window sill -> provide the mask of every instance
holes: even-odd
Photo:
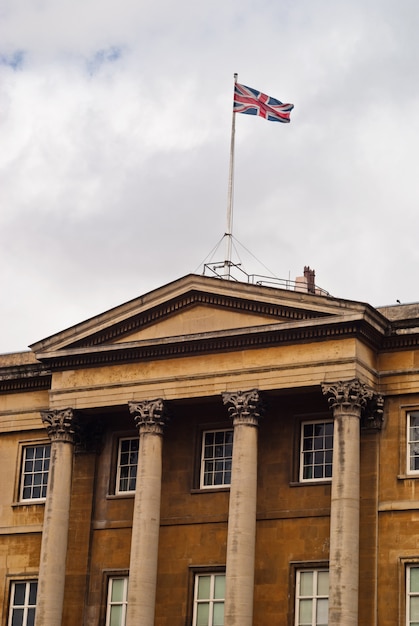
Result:
[[[131,499],[135,497],[135,491],[131,491],[133,492],[129,492],[118,494],[107,494],[106,496],[106,500],[114,500],[127,499],[125,498]]]
[[[198,488],[191,489],[190,493],[193,495],[194,494],[218,493],[221,492],[229,492],[230,490],[230,486],[224,486],[220,487],[216,487]]]
[[[323,479],[325,480],[311,481],[293,481],[289,483],[290,488],[291,487],[307,487],[320,486],[331,485],[332,481],[331,479]]]
[[[37,506],[44,506],[46,501],[46,499],[41,499],[39,500],[18,501],[16,501],[11,503],[12,508],[22,507],[24,506],[28,507]]]

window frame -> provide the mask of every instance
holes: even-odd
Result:
[[[136,482],[138,467],[139,441],[139,436],[123,436],[118,436],[116,442],[115,467],[115,476],[113,493],[117,496],[131,496],[135,494],[135,488],[133,489],[124,490],[120,489],[121,471],[121,445],[123,441],[138,441],[137,458],[137,469],[135,477],[135,486]],[[133,467],[135,464],[128,464],[127,467]]]
[[[208,626],[212,626],[214,614],[214,604],[222,604],[225,609],[225,567],[206,567],[193,570],[192,595],[192,626],[197,626],[198,608],[199,604],[203,605],[203,604],[208,603],[209,607],[208,622]],[[210,577],[210,593],[208,598],[198,599],[198,579],[204,577]],[[216,577],[220,577],[224,577],[224,598],[216,598],[214,595]],[[223,625],[225,621],[224,610],[223,611]]]
[[[200,434],[200,445],[199,468],[199,490],[204,491],[222,489],[229,489],[231,484],[232,460],[233,456],[234,434],[234,428],[231,426],[217,426],[212,427],[208,426],[201,429]],[[232,433],[231,448],[231,456],[216,457],[216,456],[205,458],[205,439],[206,435],[217,433]],[[211,458],[214,463],[217,458],[225,463],[227,459],[230,460],[230,481],[217,484],[205,484],[205,461],[210,462]],[[224,441],[221,445],[225,446],[230,444]],[[215,469],[213,472],[213,476],[215,476]],[[225,474],[225,469],[223,469],[223,474]],[[216,444],[214,442],[214,449]]]
[[[10,580],[8,613],[7,620],[7,625],[11,626],[13,619],[15,610],[23,610],[23,626],[28,626],[28,613],[30,609],[34,609],[33,616],[33,623],[35,623],[36,616],[38,584],[38,579],[34,577],[35,578],[21,579],[14,579]],[[15,604],[14,601],[15,591],[16,585],[21,585],[25,584],[24,604]],[[30,586],[36,583],[35,604],[29,602],[31,590]]]
[[[128,574],[124,573],[116,574],[117,573],[107,575],[106,600],[105,626],[110,626],[111,610],[113,606],[122,606],[120,626],[125,626],[126,620],[128,601],[128,587],[129,579]],[[123,596],[122,600],[113,602],[111,601],[113,583],[117,580],[121,580],[124,582],[123,587]]]
[[[35,504],[44,504],[46,500],[49,479],[51,452],[51,444],[50,440],[33,440],[31,441],[20,442],[19,447],[19,452],[18,477],[16,495],[16,502],[22,505]],[[27,460],[26,455],[28,449],[33,448],[42,448],[49,448],[48,467],[48,471],[42,470],[42,475],[47,475],[46,485],[43,481],[41,484],[45,487],[45,495],[38,497],[24,498],[23,493],[25,486],[25,476],[29,475],[34,476],[36,472],[25,472],[25,464]],[[34,488],[33,482],[29,487]],[[46,458],[44,455],[42,458],[43,462]]]
[[[327,418],[308,419],[303,419],[300,421],[300,425],[298,445],[298,456],[299,460],[298,473],[298,482],[302,484],[315,484],[328,482],[328,483],[332,481],[333,473],[333,455],[334,433],[334,422],[333,418]],[[330,463],[323,462],[323,471],[326,466],[331,466],[331,476],[325,476],[324,470],[321,477],[312,477],[310,478],[304,477],[304,471],[308,465],[304,461],[304,455],[310,451],[304,450],[304,426],[317,425],[320,424],[327,425],[332,424],[332,447],[323,447],[316,450],[324,453],[331,452],[331,459]],[[310,466],[314,468],[320,464],[313,464]],[[327,438],[327,434],[323,434],[323,438]],[[317,449],[312,447],[313,452]]]
[[[300,616],[301,600],[305,598],[312,601],[311,616],[311,626],[327,626],[328,620],[325,625],[324,622],[320,623],[317,620],[317,608],[319,600],[327,600],[327,612],[329,605],[329,585],[327,595],[318,593],[318,577],[319,573],[327,573],[329,576],[329,567],[325,564],[320,566],[316,565],[311,566],[307,564],[303,566],[295,567],[294,584],[295,584],[294,595],[294,618],[293,622],[294,626],[299,626],[300,623],[299,618]],[[300,592],[300,588],[301,574],[306,573],[314,573],[311,595],[302,595]]]
[[[406,446],[405,450],[406,456],[406,474],[409,476],[419,476],[419,469],[411,469],[411,459],[416,457],[419,465],[419,438],[416,440],[411,439],[410,432],[411,434],[411,417],[415,414],[419,418],[419,410],[407,410],[406,413],[406,417],[405,421],[406,427]],[[416,444],[418,447],[418,453],[413,457],[411,455],[411,447]],[[419,424],[418,427],[417,425],[419,435]]]

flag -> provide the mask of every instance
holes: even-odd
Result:
[[[241,84],[235,83],[234,98],[234,103],[233,112],[242,113],[252,115],[258,115],[270,121],[275,121],[285,123],[290,123],[290,113],[294,106],[293,104],[284,104],[278,100],[262,93],[256,90]]]

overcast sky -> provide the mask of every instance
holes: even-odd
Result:
[[[233,231],[237,258],[246,272],[295,279],[307,264],[316,270],[316,283],[336,297],[370,302],[373,306],[419,301],[417,274],[419,262],[418,172],[419,154],[419,1],[411,0],[171,0],[2,0],[0,14],[0,275],[1,304],[0,353],[26,349],[28,345],[187,274],[202,272],[203,262],[224,260],[233,84],[235,71],[242,83],[295,106],[288,125],[240,114],[236,116],[234,223]]]

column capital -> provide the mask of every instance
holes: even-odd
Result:
[[[382,396],[374,391],[366,384],[356,378],[348,381],[340,381],[332,383],[324,383],[321,385],[323,394],[327,397],[329,406],[336,417],[337,412],[342,413],[356,413],[362,420],[361,426],[377,429],[381,428],[383,420],[383,409],[384,401]]]
[[[262,404],[259,389],[253,389],[248,391],[226,392],[222,394],[223,404],[229,405],[228,410],[233,420],[233,425],[243,424],[257,426],[262,412]]]
[[[140,433],[151,433],[161,435],[163,434],[163,429],[168,420],[167,412],[164,401],[159,398],[151,401],[141,401],[137,402],[133,401],[128,403],[130,413],[134,414],[135,423]]]
[[[76,422],[74,410],[70,407],[65,409],[59,410],[41,411],[41,418],[43,423],[52,442],[65,442],[74,444],[76,432]]]

